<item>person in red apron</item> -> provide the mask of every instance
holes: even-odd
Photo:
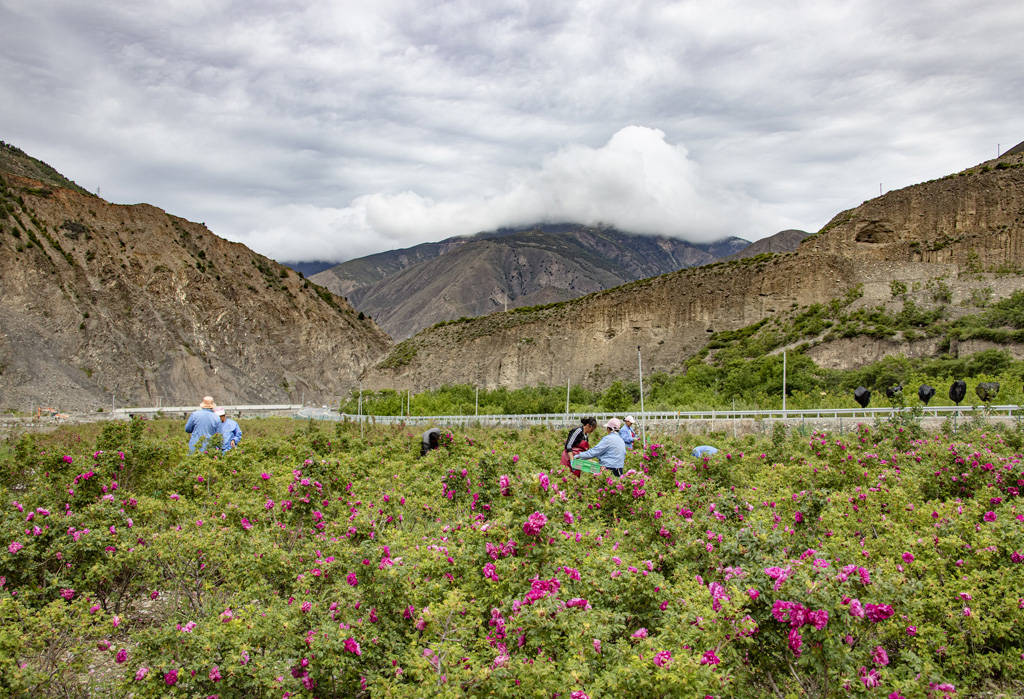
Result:
[[[580,477],[581,471],[571,468],[571,459],[577,454],[590,448],[586,437],[597,427],[596,419],[592,417],[581,418],[581,425],[576,427],[569,433],[565,442],[561,459],[561,465],[569,467],[574,477]]]

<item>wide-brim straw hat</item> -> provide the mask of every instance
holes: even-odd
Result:
[[[210,396],[204,396],[202,400],[200,405],[200,409],[214,409],[216,406],[212,397]]]

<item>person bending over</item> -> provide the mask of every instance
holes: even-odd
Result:
[[[597,425],[596,420],[592,417],[586,417],[581,419],[581,425],[576,427],[570,431],[564,444],[561,460],[561,465],[569,467],[574,477],[580,477],[581,471],[571,468],[571,459],[583,451],[590,448],[587,438],[588,435],[593,432]]]
[[[617,477],[621,477],[623,472],[626,449],[625,444],[619,434],[622,424],[617,418],[612,418],[605,425],[607,432],[600,442],[594,447],[581,453],[576,457],[582,459],[597,458],[602,467],[609,469]]]

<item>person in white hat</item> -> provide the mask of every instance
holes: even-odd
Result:
[[[595,447],[579,454],[576,458],[582,459],[597,458],[602,467],[609,469],[617,477],[621,477],[623,472],[626,449],[625,444],[619,434],[622,424],[617,418],[612,418],[605,425],[607,433]]]
[[[237,422],[227,417],[224,409],[219,408],[215,410],[215,415],[219,417],[221,423],[219,427],[219,431],[223,441],[222,450],[226,452],[237,446],[242,436],[242,432]]]
[[[624,418],[625,423],[618,433],[623,440],[627,450],[632,450],[636,435],[633,429],[635,422],[635,418],[631,415]]]

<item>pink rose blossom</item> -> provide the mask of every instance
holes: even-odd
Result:
[[[880,683],[880,676],[877,670],[874,669],[868,670],[863,665],[860,669],[860,679],[866,688],[878,687]]]
[[[708,650],[703,654],[699,664],[712,665],[719,664],[721,661],[717,656],[714,650]]]
[[[547,522],[547,518],[543,513],[536,511],[527,518],[522,527],[524,534],[533,536],[538,535]]]
[[[894,613],[893,608],[889,605],[884,605],[868,604],[865,608],[865,612],[868,619],[873,622],[877,623],[891,617]]]

